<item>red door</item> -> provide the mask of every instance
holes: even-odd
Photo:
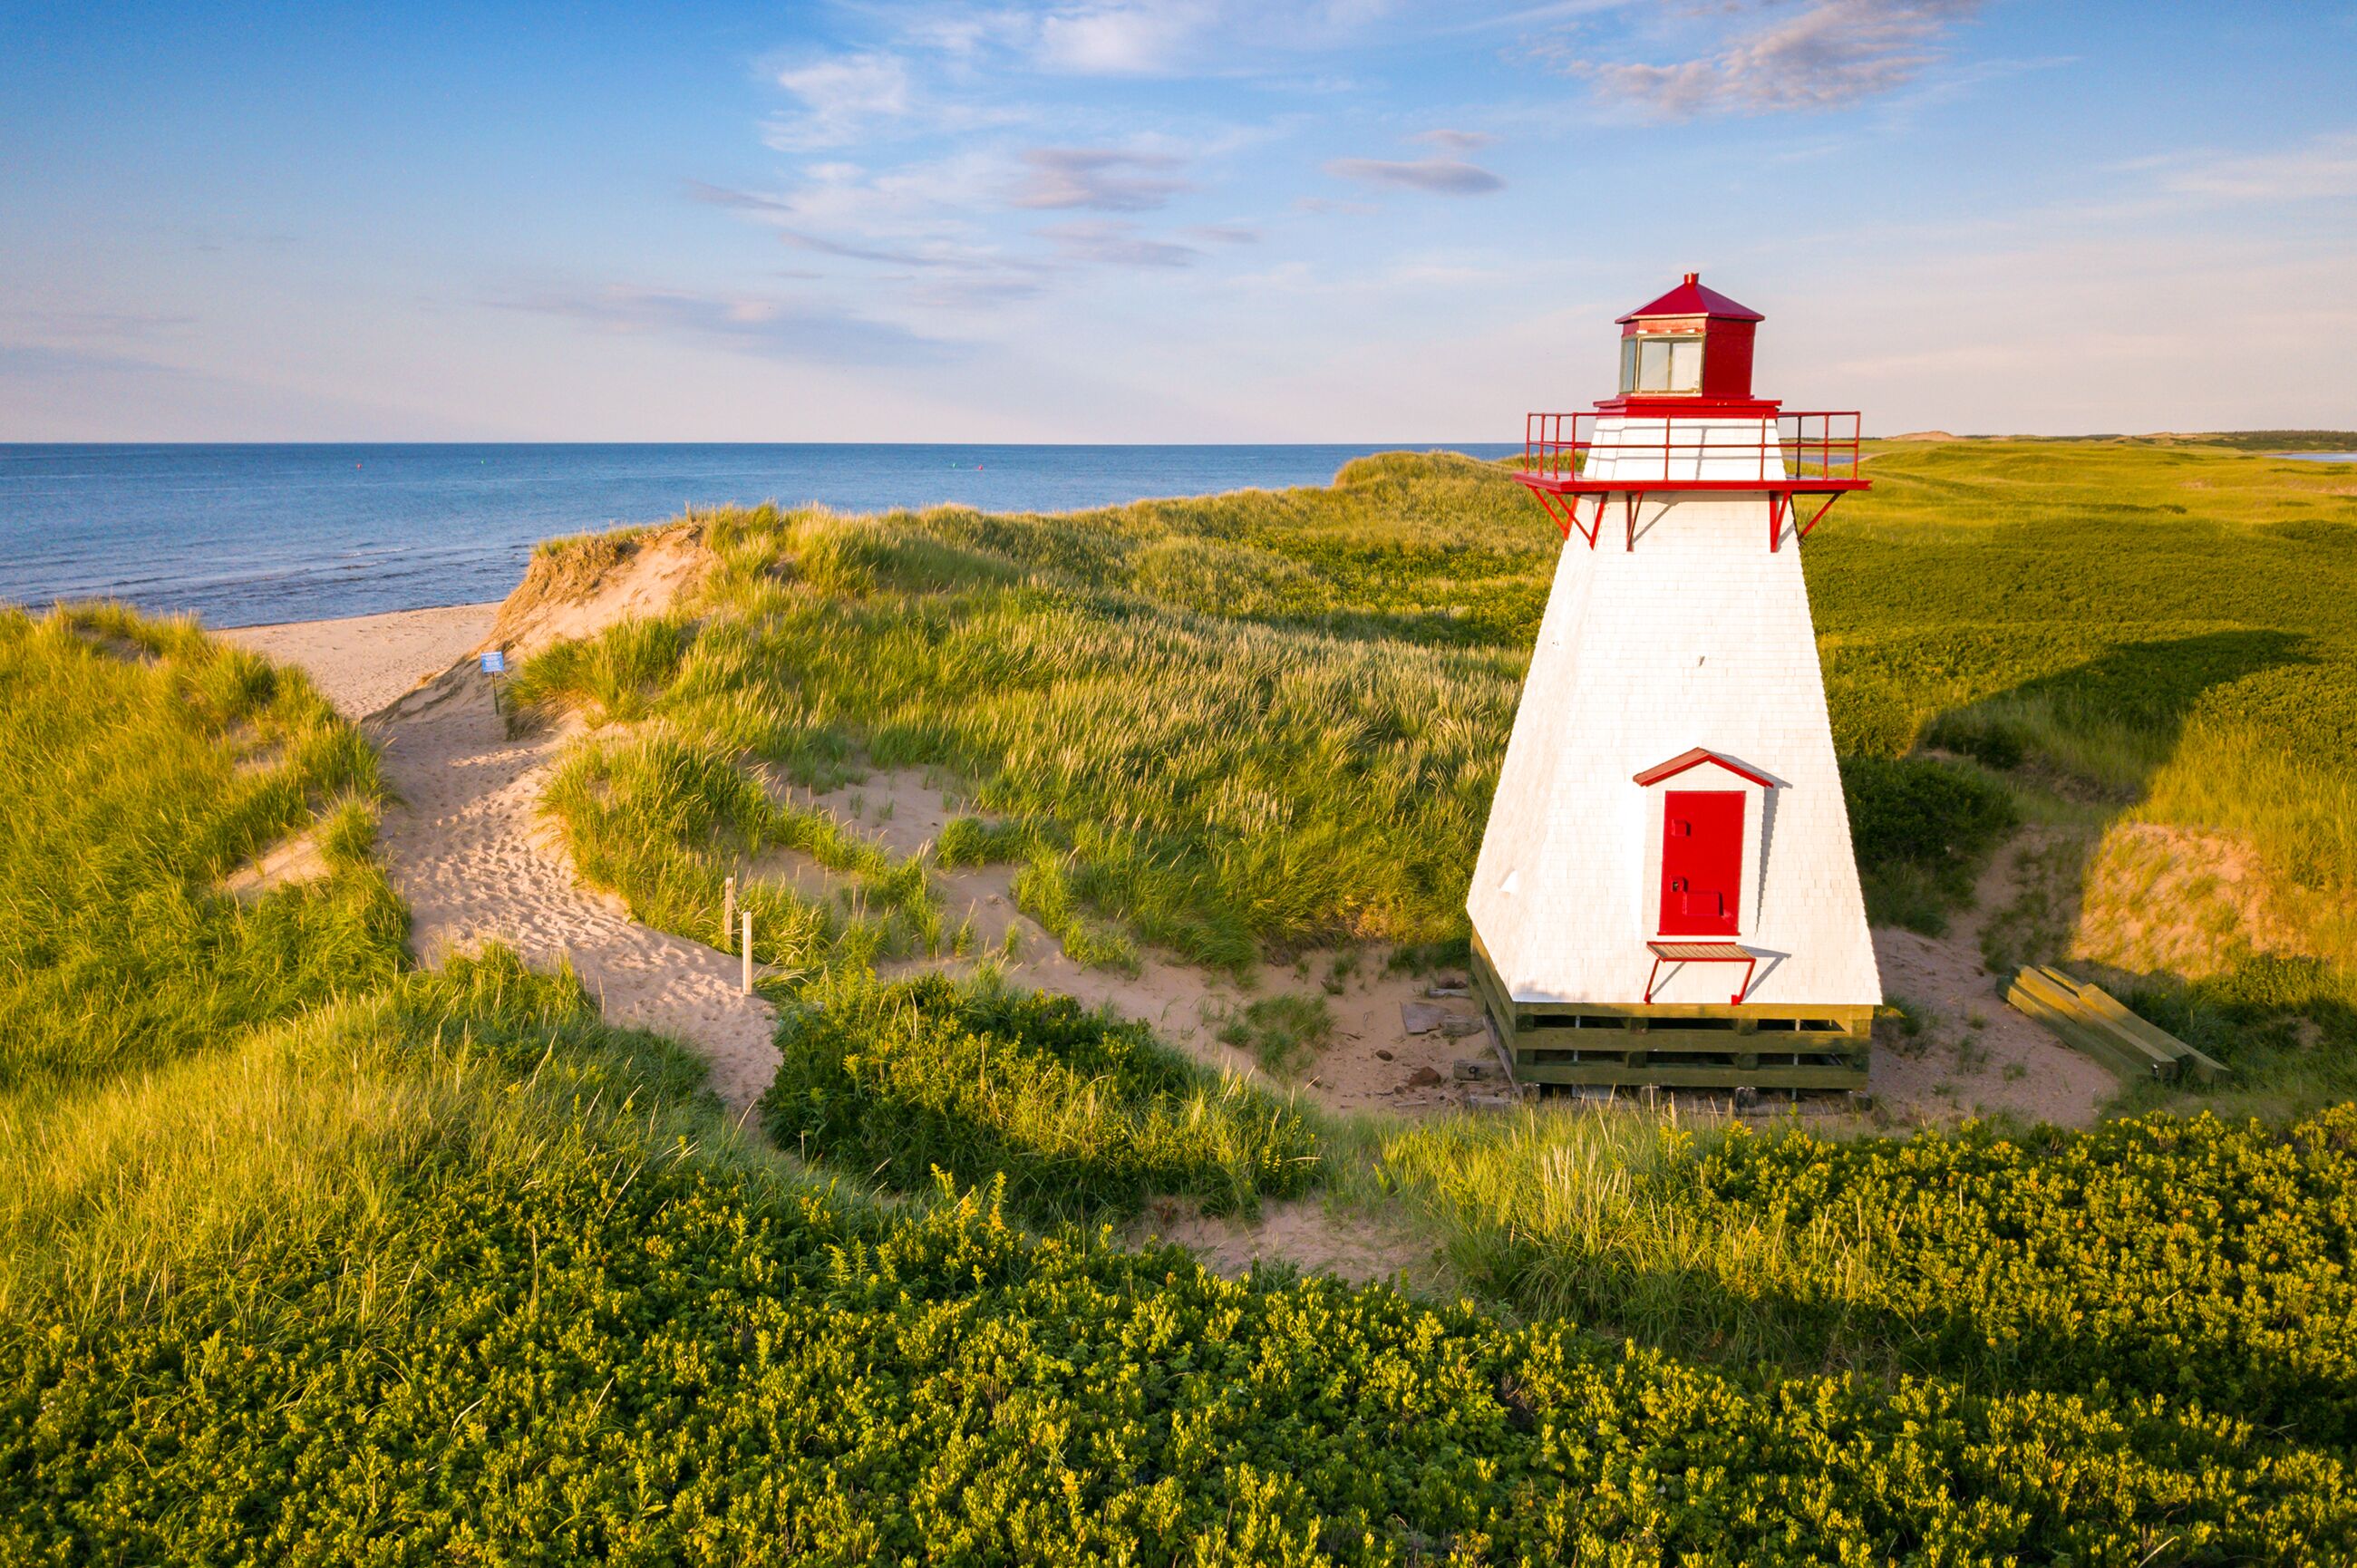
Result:
[[[1742,791],[1666,791],[1663,848],[1660,932],[1664,935],[1733,936],[1738,929],[1745,796]]]

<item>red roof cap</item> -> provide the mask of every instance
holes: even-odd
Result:
[[[1765,317],[1698,282],[1698,273],[1686,273],[1679,285],[1648,304],[1616,319],[1616,324],[1625,324],[1641,318],[1702,316],[1713,318],[1758,322]]]
[[[1778,780],[1720,754],[1702,747],[1695,747],[1634,775],[1633,781],[1648,787],[1706,763],[1715,765],[1764,788],[1778,788]]]

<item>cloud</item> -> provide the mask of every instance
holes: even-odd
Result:
[[[911,290],[909,297],[920,306],[942,310],[963,311],[1007,304],[1038,295],[1043,288],[1037,277],[974,275],[952,275],[928,280]]]
[[[798,230],[782,228],[778,231],[780,239],[790,246],[817,253],[845,259],[898,266],[930,267],[951,264],[947,259],[915,250],[858,244]]]
[[[956,357],[961,346],[837,308],[769,296],[711,295],[689,291],[615,285],[595,289],[551,289],[490,302],[500,307],[560,317],[618,335],[656,334],[698,340],[762,358],[792,362],[825,362],[877,365],[933,364]]]
[[[1211,243],[1233,244],[1250,244],[1259,242],[1263,237],[1259,229],[1241,224],[1200,224],[1190,226],[1186,231],[1190,237]]]
[[[178,336],[182,329],[193,325],[196,319],[192,315],[147,311],[93,310],[27,306],[0,309],[0,321],[13,322],[37,337],[84,341],[97,339],[142,341]]]
[[[800,115],[770,121],[765,140],[778,150],[795,151],[845,145],[860,139],[877,122],[898,120],[909,113],[910,100],[908,69],[900,59],[885,53],[843,55],[777,70],[775,81],[802,102]]]
[[[692,178],[684,182],[690,199],[709,205],[768,214],[791,215],[794,209],[791,203],[780,198],[716,186]]]
[[[1480,150],[1492,144],[1496,138],[1486,133],[1444,128],[1435,128],[1408,137],[1410,141],[1437,147],[1445,153],[1461,155]]]
[[[181,376],[188,373],[184,369],[145,358],[41,343],[0,341],[0,377],[30,381],[76,378],[96,374]]]
[[[1194,248],[1171,242],[1156,240],[1138,234],[1134,224],[1114,220],[1084,220],[1040,228],[1036,234],[1051,242],[1063,260],[1075,263],[1136,267],[1180,267],[1191,265],[1201,254]]]
[[[1196,36],[1214,19],[1214,7],[1200,4],[1093,4],[1050,13],[1039,20],[1037,60],[1043,69],[1079,74],[1114,75],[1160,74],[1178,69]]]
[[[1325,172],[1333,177],[1438,194],[1463,196],[1483,194],[1502,188],[1505,182],[1493,173],[1471,164],[1444,156],[1408,161],[1394,161],[1361,158],[1333,159],[1323,166]]]
[[[2282,202],[2357,196],[2357,134],[2342,132],[2320,135],[2303,146],[2271,152],[2243,155],[2211,154],[2189,159],[2155,162],[2161,186],[2169,192],[2215,200]]]
[[[960,60],[977,60],[987,48],[1004,49],[1034,70],[1052,74],[1119,77],[1199,75],[1265,79],[1275,59],[1331,48],[1358,37],[1395,6],[1393,0],[1313,0],[1308,4],[1271,5],[1265,0],[1052,0],[1051,4],[969,8],[902,27],[902,38]]]
[[[1012,206],[1028,209],[1086,209],[1109,211],[1142,211],[1164,206],[1172,196],[1189,188],[1187,183],[1168,176],[1182,161],[1168,155],[1088,148],[1038,147],[1020,155],[1028,172],[1008,199]]]
[[[1631,102],[1663,119],[1684,120],[1704,115],[1831,110],[1903,87],[1942,57],[1938,44],[1952,26],[1975,15],[1980,0],[1818,0],[1798,13],[1730,38],[1715,49],[1668,64],[1565,58],[1562,68],[1589,81],[1600,97]],[[1727,7],[1734,16],[1754,16],[1766,9],[1769,0]]]

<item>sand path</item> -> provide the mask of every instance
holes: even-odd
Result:
[[[618,902],[580,887],[563,847],[538,812],[539,798],[563,738],[548,732],[511,740],[494,707],[488,680],[465,663],[419,687],[371,718],[364,728],[382,746],[385,778],[401,800],[385,815],[381,839],[394,885],[413,910],[412,946],[428,962],[489,940],[507,943],[537,967],[568,960],[612,1022],[662,1032],[693,1047],[709,1062],[712,1088],[733,1112],[746,1112],[772,1082],[780,1058],[771,1041],[776,1019],[768,1002],[740,994],[740,961],[712,948],[653,930],[628,918]]]
[[[2104,1069],[2074,1051],[2002,999],[2000,978],[1988,972],[1981,956],[1981,934],[1988,920],[2019,897],[2023,857],[2037,846],[2035,832],[2024,832],[1998,851],[1977,882],[1974,904],[1953,918],[1946,935],[1935,939],[1894,927],[1876,927],[1872,934],[1886,997],[1903,999],[1931,1015],[1923,1034],[1912,1041],[1877,1045],[1870,1083],[1878,1101],[1906,1117],[1938,1122],[1966,1114],[1999,1112],[2072,1128],[2091,1125],[2119,1085]]]

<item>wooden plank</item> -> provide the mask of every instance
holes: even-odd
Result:
[[[2144,1018],[2099,986],[2082,983],[2077,989],[2083,1006],[2158,1049],[2169,1053],[2203,1083],[2212,1083],[2226,1078],[2230,1070],[2222,1064]]]
[[[1633,1069],[1609,1063],[1580,1063],[1537,1067],[1518,1066],[1517,1072],[1522,1080],[1559,1085],[1729,1089],[1747,1087],[1757,1088],[1851,1090],[1866,1088],[1868,1076],[1866,1067],[1766,1066],[1747,1069],[1716,1067],[1674,1067],[1653,1064]]]
[[[1673,1060],[1700,1057],[1735,1058],[1745,1055],[1846,1060],[1860,1053],[1859,1043],[1853,1041],[1794,1041],[1747,1036],[1681,1036],[1647,1034],[1641,1047],[1601,1037],[1601,1032],[1566,1032],[1550,1035],[1526,1031],[1516,1042],[1518,1057],[1533,1057],[1539,1053],[1577,1053],[1582,1059],[1604,1059],[1648,1056]]]
[[[2093,1058],[2121,1078],[2133,1077],[2143,1070],[2140,1063],[2134,1062],[2110,1040],[2072,1021],[2061,1011],[2017,983],[2005,993],[2007,1002],[2056,1036],[2065,1046]]]
[[[1874,1009],[1846,1004],[1810,1007],[1781,1004],[1741,1004],[1566,1003],[1515,1003],[1515,1010],[1521,1019],[1534,1026],[1544,1026],[1575,1017],[1600,1017],[1658,1023],[1693,1017],[1730,1018],[1751,1023],[1807,1019],[1830,1021],[1842,1033],[1861,1036],[1870,1032]]]
[[[2157,1077],[2174,1078],[2179,1061],[2177,1054],[2156,1047],[2144,1039],[2117,1027],[2088,1008],[2076,984],[2066,977],[2058,981],[2043,971],[2024,969],[2015,983],[2078,1026],[2104,1036],[2129,1059],[2150,1066]]]
[[[2095,1060],[2124,1079],[2169,1076],[2174,1063],[2158,1064],[2140,1053],[2131,1054],[2115,1036],[2096,1029],[2018,983],[2007,992],[2007,1002],[2057,1036],[2067,1045]]]
[[[1520,1031],[1516,1010],[1476,935],[1471,946],[1472,973],[1493,1024],[1501,1036],[1506,1049],[1511,1054],[1515,1047]]]

